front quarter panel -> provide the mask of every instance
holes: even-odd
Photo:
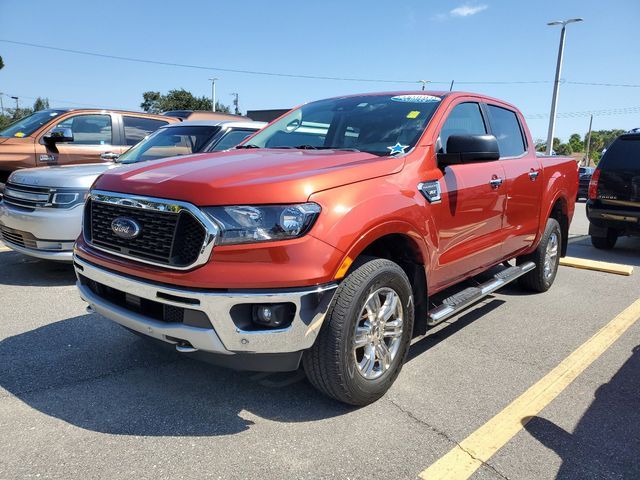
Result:
[[[414,190],[403,188],[399,182],[402,175],[396,174],[340,187],[314,194],[309,197],[309,201],[318,203],[322,208],[321,218],[311,231],[311,235],[333,246],[344,253],[344,259],[354,260],[366,247],[378,238],[390,234],[403,234],[411,238],[419,249],[426,264],[429,250],[425,242],[428,221],[424,216],[424,209],[416,208],[424,202],[416,186]],[[336,274],[340,270],[341,264],[336,265]]]

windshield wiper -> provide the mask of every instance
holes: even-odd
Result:
[[[234,148],[239,149],[252,149],[263,148],[259,146],[254,144],[246,144],[244,145],[239,145]]]
[[[292,146],[281,146],[269,147],[276,149],[291,149],[314,150],[328,150],[345,151],[360,152],[360,150],[353,148],[343,148],[327,146],[316,146],[305,144],[304,145]]]

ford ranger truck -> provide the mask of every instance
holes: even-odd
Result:
[[[156,164],[134,165],[105,172],[94,184],[85,208],[83,234],[75,244],[74,258],[80,294],[91,310],[139,334],[172,345],[185,355],[203,356],[233,368],[269,371],[295,370],[301,363],[311,383],[327,395],[352,405],[365,405],[383,396],[400,373],[411,339],[517,278],[525,289],[543,293],[553,285],[560,257],[566,253],[568,228],[573,215],[578,185],[578,166],[572,158],[537,156],[523,116],[512,104],[470,93],[421,91],[354,95],[312,102],[287,113],[231,151],[172,159]],[[483,273],[484,280],[474,288],[460,282]]]

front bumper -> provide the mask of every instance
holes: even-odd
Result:
[[[43,259],[72,262],[73,245],[81,230],[82,212],[82,205],[69,209],[56,209],[52,208],[29,210],[16,208],[0,201],[0,227],[2,227],[2,239],[7,246],[21,253]]]
[[[134,331],[159,340],[177,345],[179,351],[199,351],[222,355],[255,354],[280,354],[298,352],[310,348],[314,343],[336,289],[336,283],[298,289],[239,291],[235,292],[177,288],[123,275],[92,264],[76,255],[74,261],[80,295],[97,313]],[[122,305],[116,304],[99,295],[87,285],[86,279],[120,292],[158,304],[204,312],[212,328],[204,328],[153,318],[144,311],[137,311]],[[250,330],[237,327],[232,314],[232,308],[244,304],[265,304],[269,303],[291,303],[295,305],[295,312],[292,323],[287,328]]]

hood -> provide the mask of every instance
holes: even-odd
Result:
[[[108,170],[117,166],[117,164],[109,163],[94,164],[40,167],[19,170],[13,173],[10,178],[11,182],[16,184],[46,187],[62,187],[71,188],[88,189],[99,175]]]
[[[404,164],[403,157],[381,157],[362,152],[327,150],[244,149],[225,152],[200,154],[174,158],[160,163],[150,162],[145,165],[131,165],[112,170],[102,175],[94,187],[103,190],[186,201],[198,205],[260,204],[304,202],[313,193],[343,185],[390,174],[401,170]]]
[[[0,135],[0,144],[4,144],[5,143],[9,145],[22,145],[27,144],[34,143],[34,138],[30,136],[20,137],[1,137]]]

